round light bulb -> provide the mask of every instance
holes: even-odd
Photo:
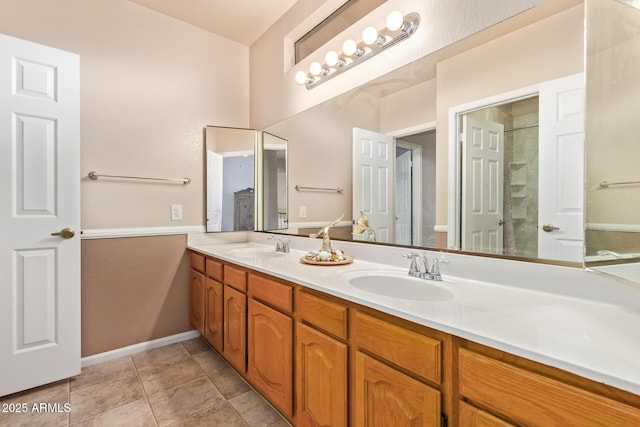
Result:
[[[320,74],[322,71],[322,66],[319,61],[315,61],[310,64],[310,68],[309,69],[311,74],[316,76]]]
[[[343,44],[343,53],[348,56],[350,56],[354,55],[357,51],[357,44],[354,40],[350,39],[346,40]]]
[[[389,31],[397,31],[403,26],[404,22],[404,18],[401,12],[397,11],[393,11],[387,16],[386,21],[386,26]]]
[[[362,35],[363,42],[368,45],[374,44],[377,41],[378,37],[378,33],[375,27],[371,26],[364,28]]]
[[[295,82],[301,85],[305,84],[307,81],[308,80],[307,73],[303,71],[298,71],[295,75]]]
[[[338,54],[334,51],[328,51],[325,56],[325,62],[328,66],[332,67],[336,65],[338,63],[339,59],[339,58]]]

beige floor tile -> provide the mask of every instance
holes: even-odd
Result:
[[[168,425],[188,417],[217,405],[223,402],[225,399],[206,376],[179,386],[156,394],[149,397],[149,401],[155,416],[160,425]]]
[[[134,354],[132,357],[137,369],[140,369],[152,366],[168,363],[188,355],[188,353],[180,342],[140,353]]]
[[[97,384],[108,380],[112,380],[127,375],[135,374],[135,368],[131,357],[127,356],[97,364],[84,367],[80,375],[72,378],[70,382],[70,390],[74,391],[84,387]]]
[[[233,398],[229,400],[230,404],[235,408],[250,427],[266,427],[282,419],[279,413],[274,410],[259,394],[252,390]]]
[[[172,427],[247,427],[247,425],[242,418],[228,402],[224,402],[209,409],[194,415],[177,423],[172,425]]]
[[[209,377],[213,383],[223,395],[226,399],[230,399],[251,390],[251,388],[230,366],[229,368],[215,372],[212,376]]]
[[[268,427],[291,427],[291,424],[286,421],[287,420],[282,419],[272,424]]]
[[[86,419],[78,423],[72,423],[71,427],[110,427],[114,426],[141,427],[151,427],[156,426],[156,422],[146,399],[141,399],[104,412],[92,418]]]
[[[194,360],[200,365],[205,372],[209,375],[221,370],[229,369],[230,365],[215,351],[212,350],[210,351],[198,353],[193,355]]]
[[[142,382],[145,392],[150,395],[163,391],[193,380],[197,378],[205,376],[204,372],[191,356],[187,356],[162,365],[139,369],[138,373]]]
[[[70,419],[73,424],[84,419],[93,417],[101,413],[143,398],[144,394],[141,386],[135,374],[100,383],[71,392],[70,396],[71,410]]]
[[[28,403],[24,402],[16,402],[8,403],[6,409],[12,411],[8,413],[4,412],[0,413],[0,426],[5,427],[23,426],[28,427],[34,426],[41,427],[60,427],[67,426],[69,417],[68,394],[65,398],[49,399],[45,401],[36,401]],[[14,412],[18,409],[15,405],[20,407],[19,412]]]
[[[194,354],[206,351],[210,351],[211,348],[202,337],[192,339],[188,340],[182,342],[182,344],[189,353],[193,355]]]
[[[68,400],[69,386],[69,380],[62,380],[13,394],[1,397],[0,398],[0,402],[5,403],[22,403],[45,402],[56,400],[56,401],[65,396]]]

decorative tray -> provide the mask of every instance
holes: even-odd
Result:
[[[300,262],[305,264],[314,265],[329,266],[342,265],[349,264],[353,262],[353,258],[351,257],[345,256],[343,261],[314,261],[306,259],[304,256],[300,258]]]

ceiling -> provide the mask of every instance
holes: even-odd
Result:
[[[298,0],[179,0],[129,0],[156,11],[238,42],[245,45],[250,46],[288,10]]]

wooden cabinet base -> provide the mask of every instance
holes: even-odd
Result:
[[[441,399],[440,392],[360,352],[356,352],[355,369],[355,389],[353,406],[354,412],[354,425],[359,427],[392,426],[439,427],[441,423]]]

